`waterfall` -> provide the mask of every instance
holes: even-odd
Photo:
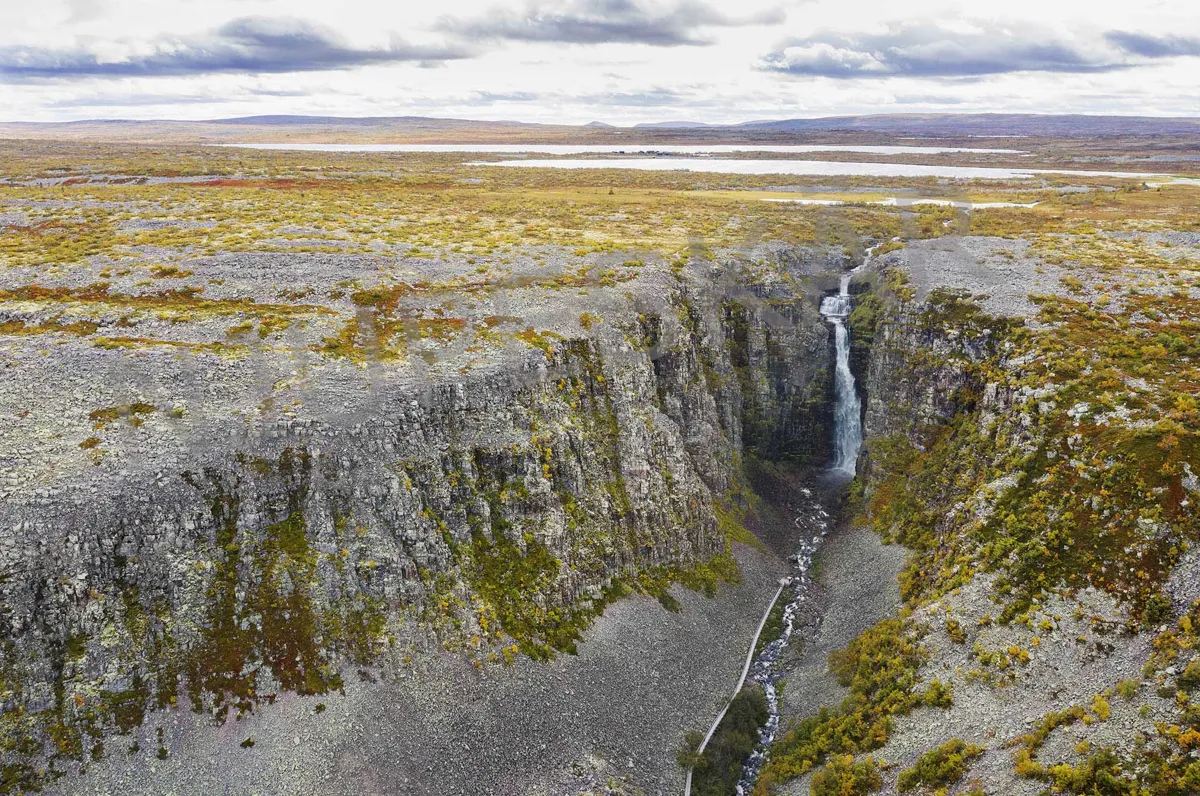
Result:
[[[758,745],[745,762],[736,789],[737,796],[748,796],[752,791],[780,727],[780,708],[777,686],[784,673],[780,669],[781,657],[797,627],[799,612],[808,595],[809,573],[815,553],[829,528],[831,517],[807,488],[801,488],[794,521],[801,531],[798,551],[789,559],[794,569],[783,585],[793,587],[789,597],[783,589],[778,599],[788,599],[784,607],[782,632],[778,638],[765,645],[751,665],[745,682],[759,685],[764,691],[768,705],[768,720],[761,729]],[[836,353],[835,394],[835,454],[831,470],[851,476],[855,474],[858,454],[862,443],[861,405],[849,363],[850,337],[847,320],[852,308],[848,285],[857,268],[842,276],[838,294],[822,298],[820,313],[834,325]],[[868,249],[862,267],[869,261],[875,250],[875,246]],[[685,795],[690,794],[691,774],[689,770]]]
[[[848,289],[852,273],[842,275],[838,296],[826,296],[821,302],[820,311],[825,318],[833,323],[835,332],[836,360],[835,383],[835,451],[832,469],[851,476],[855,474],[857,460],[862,441],[861,414],[861,405],[849,363],[850,337],[847,320],[851,310],[851,302]]]

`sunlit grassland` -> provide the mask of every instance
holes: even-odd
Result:
[[[1043,191],[1034,189],[1022,191],[1015,189],[990,191],[983,187],[936,186],[931,185],[918,188],[898,186],[892,191],[878,186],[875,190],[840,191],[824,186],[786,190],[761,189],[755,190],[730,189],[726,190],[694,190],[688,196],[735,201],[764,201],[801,200],[832,202],[847,204],[871,204],[897,199],[907,202],[919,203],[923,200],[949,201],[979,203],[988,202],[1030,203],[1042,201],[1047,197]]]
[[[0,148],[0,166],[10,182],[0,187],[0,213],[10,214],[0,239],[0,275],[9,274],[0,307],[25,314],[6,320],[8,334],[69,334],[88,337],[99,316],[119,313],[123,324],[151,317],[177,324],[228,318],[227,340],[156,336],[163,344],[218,344],[231,351],[255,332],[263,340],[296,324],[321,323],[321,354],[361,360],[359,319],[349,295],[378,283],[425,293],[481,294],[524,286],[576,291],[616,279],[610,266],[597,267],[596,254],[631,263],[749,249],[761,242],[861,250],[862,241],[927,238],[966,233],[1031,239],[1037,253],[1054,263],[1069,255],[1102,263],[1140,258],[1162,269],[1178,265],[1169,256],[1107,234],[1135,229],[1196,229],[1195,188],[1173,186],[1149,190],[1137,183],[1099,177],[1082,190],[1059,192],[1058,183],[1022,180],[959,183],[933,179],[811,178],[612,170],[586,172],[468,166],[464,154],[343,154],[59,144]],[[356,255],[371,266],[341,285],[301,283],[285,265],[276,273],[215,272],[205,257],[240,253]],[[402,337],[447,341],[457,336],[459,319],[409,316],[390,307],[375,318],[382,349],[402,356]],[[892,196],[984,201],[1039,202],[1034,208],[963,209],[929,204],[901,208],[867,204]],[[849,203],[833,208],[762,200],[815,196]],[[40,293],[36,307],[14,290],[58,286],[65,280],[73,291]],[[546,267],[546,278],[512,276],[518,258],[524,269]],[[125,344],[135,346],[146,337],[130,330]],[[43,316],[61,309],[63,318]]]
[[[737,246],[752,237],[791,243],[819,243],[817,227],[829,208],[763,201],[803,197],[857,203],[880,201],[903,192],[905,198],[1038,202],[1038,207],[982,209],[971,214],[970,232],[1022,237],[1036,232],[1074,232],[1088,224],[1116,224],[1124,228],[1154,223],[1194,229],[1200,222],[1177,198],[1179,192],[1200,193],[1196,188],[1172,187],[1153,190],[1095,190],[1066,194],[1023,186],[946,187],[929,180],[888,180],[892,193],[871,179],[872,189],[861,192],[760,190],[781,179],[615,171],[590,174],[471,167],[424,156],[391,175],[320,174],[297,178],[303,167],[295,165],[253,178],[257,170],[243,166],[238,179],[162,184],[100,182],[42,187],[9,185],[0,192],[0,209],[26,214],[29,225],[10,225],[0,242],[0,262],[9,265],[64,265],[103,255],[118,261],[203,255],[233,251],[486,256],[524,246],[556,246],[600,251],[633,248],[673,253],[698,238],[715,247]],[[952,217],[960,211],[931,204],[899,209],[859,204],[837,212],[860,236],[885,238],[900,234],[922,238],[942,234],[934,224],[917,224],[915,233],[900,227],[901,214],[916,214],[921,220]],[[862,178],[838,180],[850,188]]]
[[[99,256],[120,260],[206,255],[230,251],[285,251],[415,255],[492,254],[530,245],[607,250],[633,248],[671,253],[702,237],[709,246],[736,246],[745,241],[748,228],[761,237],[799,244],[814,241],[814,212],[746,199],[651,188],[567,187],[534,188],[455,185],[412,186],[385,180],[338,180],[311,184],[244,187],[235,184],[109,185],[11,189],[1,196],[6,210],[26,213],[32,224],[11,227],[0,243],[0,257],[7,266],[64,265]],[[884,235],[894,230],[894,214],[880,210],[845,214],[863,235]],[[122,222],[162,221],[158,228],[142,230]]]
[[[1105,190],[1103,186],[1090,186],[1091,190],[1062,194],[1044,192],[1037,207],[981,209],[972,213],[970,233],[1008,237],[1031,237],[1041,233],[1089,233],[1098,228],[1111,231],[1192,230],[1200,229],[1200,216],[1194,211],[1200,200],[1200,188],[1188,185],[1172,185],[1149,189],[1138,183],[1128,183],[1116,190]]]

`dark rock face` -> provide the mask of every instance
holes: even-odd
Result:
[[[903,304],[892,308],[881,320],[876,330],[865,370],[869,396],[864,410],[866,435],[875,438],[898,434],[906,436],[916,445],[922,445],[922,432],[953,419],[957,413],[980,400],[995,401],[1003,397],[996,394],[995,385],[987,385],[972,366],[984,361],[990,354],[988,336],[970,339],[947,333],[939,326],[930,324],[936,317],[927,305]]]
[[[816,463],[827,456],[828,337],[811,297],[782,280],[750,280],[702,263],[638,289],[625,316],[526,357],[413,387],[400,384],[371,393],[364,409],[334,418],[284,418],[231,439],[214,437],[185,469],[142,473],[89,488],[50,487],[0,507],[0,569],[4,759],[14,784],[37,782],[46,764],[60,769],[86,756],[101,737],[140,724],[145,711],[181,700],[222,720],[287,691],[311,694],[339,688],[345,665],[377,663],[441,646],[481,659],[514,653],[509,640],[534,657],[572,648],[579,631],[616,591],[615,581],[652,573],[661,578],[706,565],[727,548],[713,505],[738,487],[743,454]]]
[[[919,443],[919,431],[952,418],[959,407],[954,398],[964,388],[971,386],[960,348],[952,343],[921,331],[907,313],[900,312],[897,316],[884,320],[877,331],[866,371],[868,385],[886,385],[886,389],[869,389],[865,411],[866,433],[869,437],[881,437],[903,433]],[[913,357],[914,350],[928,355],[924,366]]]

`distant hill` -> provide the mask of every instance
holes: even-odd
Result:
[[[664,121],[660,122],[642,123],[633,125],[634,129],[689,129],[717,127],[721,125],[712,125],[707,123],[691,121]]]
[[[494,127],[555,127],[559,126],[516,121],[488,121],[448,118],[412,116],[370,117],[310,116],[304,115],[262,115],[198,121],[189,124],[207,125],[272,126],[402,128],[409,127],[458,127],[471,126]],[[592,125],[609,126],[593,121]]]
[[[391,117],[344,117],[297,115],[262,115],[255,116],[193,121],[169,120],[88,120],[47,123],[16,122],[0,123],[0,138],[117,141],[144,143],[193,142],[198,143],[219,143],[281,141],[315,143],[445,143],[487,141],[534,141],[569,138],[588,129],[569,125],[550,125],[511,121],[488,121],[411,116]]]
[[[741,123],[736,128],[778,132],[858,131],[865,132],[956,136],[984,135],[993,136],[1084,137],[1115,135],[1174,135],[1200,132],[1200,117],[1162,117],[1015,114],[891,114],[878,115],[830,117]]]
[[[1200,118],[1115,116],[1009,114],[890,114],[756,121],[722,126],[683,120],[640,124],[632,128],[619,128],[601,122],[567,125],[407,116],[391,117],[346,117],[295,115],[265,115],[198,121],[160,120],[89,120],[56,123],[0,122],[0,138],[117,141],[145,143],[189,142],[214,143],[282,141],[316,143],[547,143],[560,142],[641,144],[742,142],[777,143],[823,140],[892,140],[905,136],[957,138],[988,137],[1087,138],[1200,135]]]

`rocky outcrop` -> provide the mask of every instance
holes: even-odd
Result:
[[[792,733],[776,744],[757,792],[808,793],[810,783],[870,779],[873,793],[944,789],[967,793],[1193,792],[1200,781],[1192,734],[1197,720],[1190,698],[1198,680],[1196,578],[1191,553],[1196,526],[1189,496],[1186,439],[1194,433],[1194,403],[1187,398],[1163,419],[1179,388],[1148,366],[1143,380],[1127,377],[1148,340],[1163,339],[1157,310],[1141,315],[1105,296],[1090,305],[1071,297],[1085,294],[1082,279],[1066,279],[1056,295],[1019,296],[1043,269],[1014,251],[1003,257],[1011,274],[1025,268],[1032,276],[995,296],[982,296],[962,286],[996,242],[967,239],[888,256],[880,264],[880,309],[869,356],[866,417],[868,466],[859,468],[862,518],[887,539],[907,546],[907,564],[898,579],[905,608],[832,655],[829,666],[847,692],[828,688],[821,713],[793,726]],[[1042,310],[1025,322],[1019,316],[1033,306]]]
[[[5,757],[7,785],[28,784],[89,754],[102,736],[138,725],[146,711],[182,700],[222,721],[286,690],[313,694],[340,687],[343,667],[401,658],[441,644],[483,661],[522,651],[537,657],[572,648],[582,626],[627,584],[706,572],[727,550],[713,507],[740,486],[740,458],[746,453],[803,460],[822,457],[827,338],[813,299],[787,280],[751,278],[734,267],[695,263],[684,269],[649,268],[626,295],[624,310],[585,332],[544,334],[523,354],[496,365],[419,381],[383,380],[384,388],[346,397],[354,411],[281,417],[205,441],[177,467],[22,492],[0,508],[0,578]],[[346,364],[321,377],[360,384],[362,370]]]

